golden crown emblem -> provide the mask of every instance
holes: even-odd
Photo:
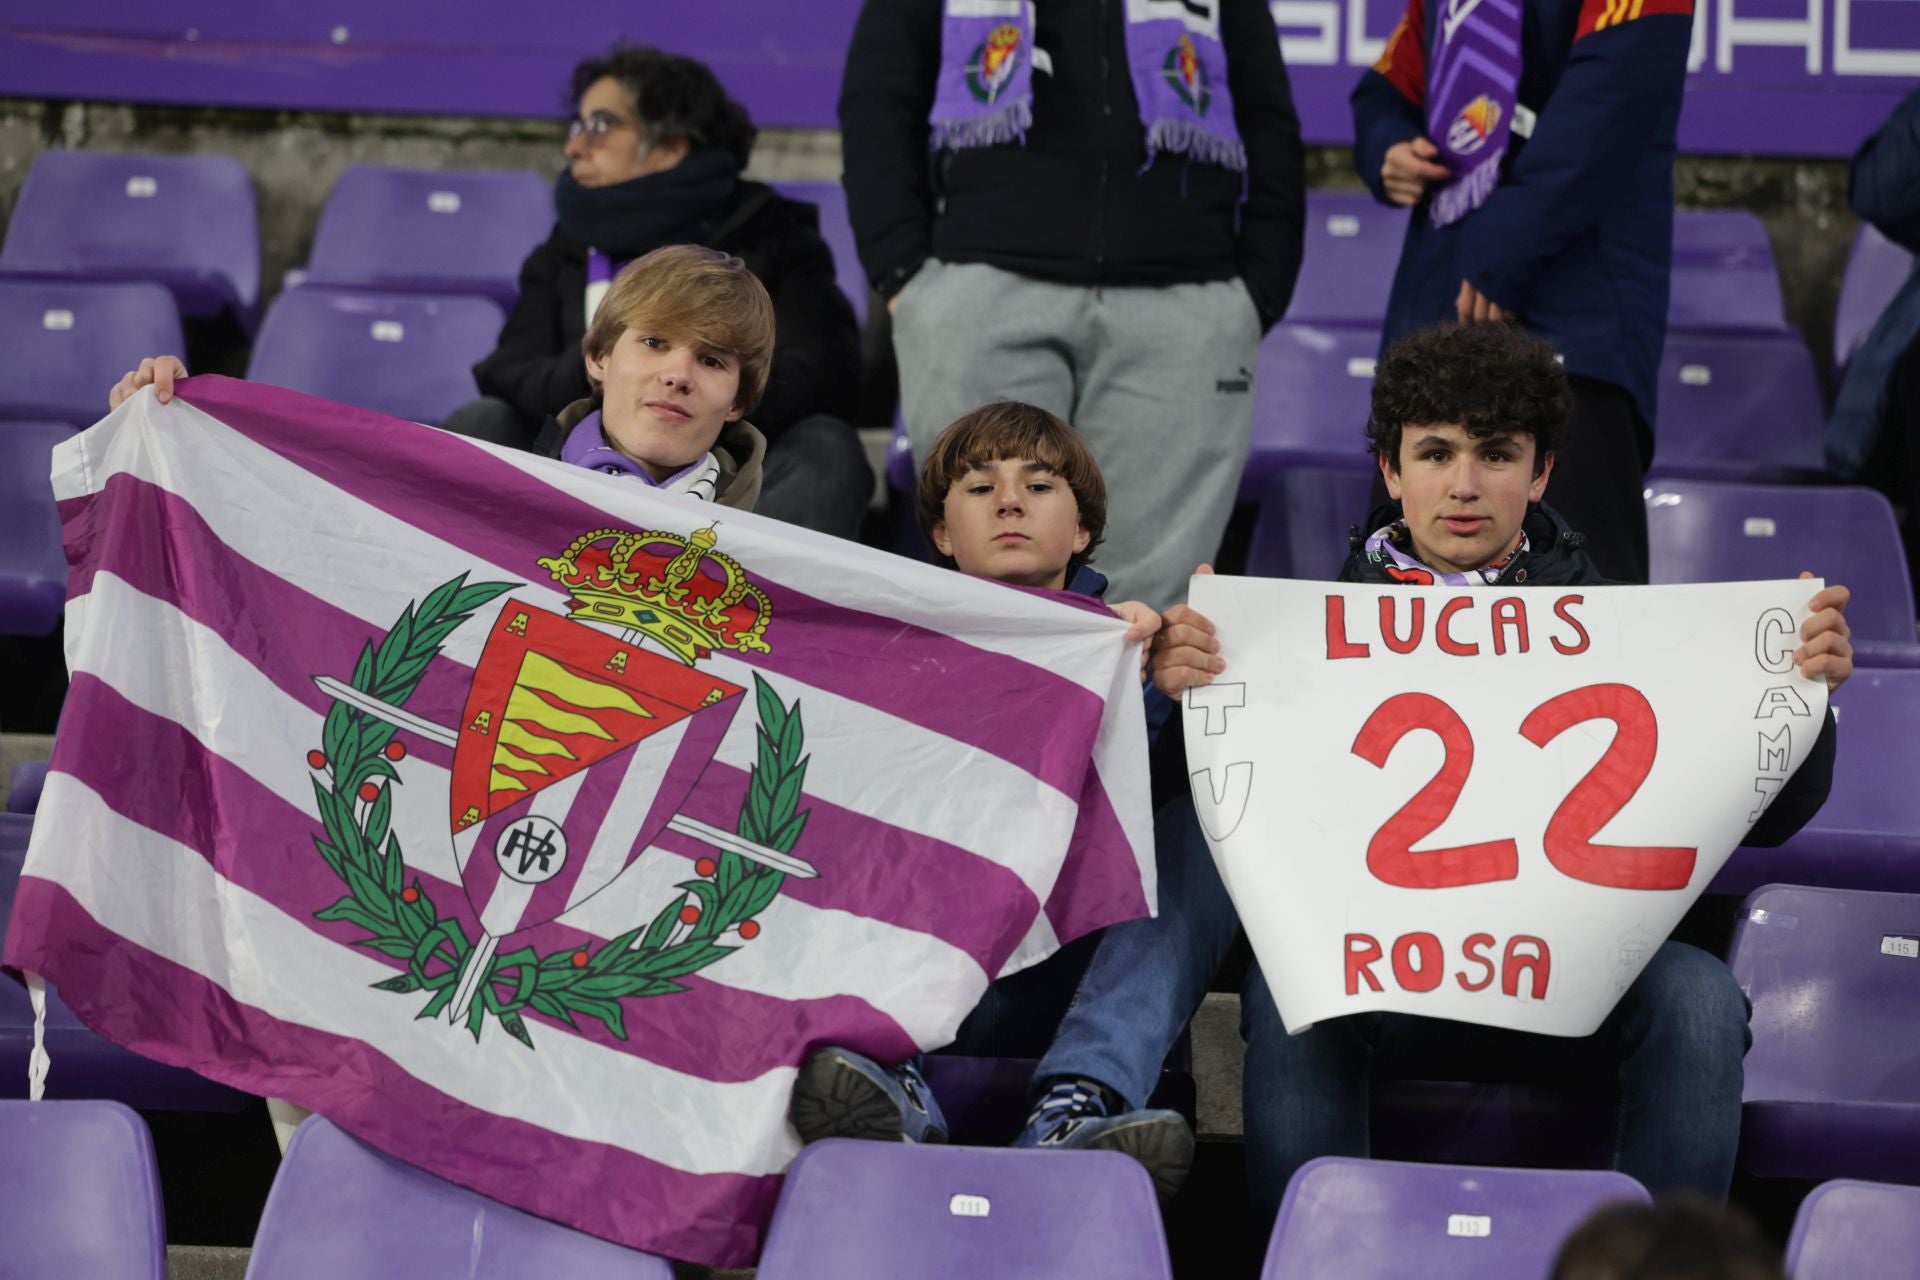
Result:
[[[764,637],[773,612],[765,593],[751,583],[738,561],[714,549],[718,536],[713,525],[684,537],[670,532],[603,529],[580,535],[561,556],[537,561],[572,595],[571,615],[577,619],[607,623],[644,634],[689,665],[717,650],[770,653]]]

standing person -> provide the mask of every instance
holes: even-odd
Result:
[[[1412,0],[1379,61],[1352,93],[1356,168],[1377,199],[1413,208],[1383,332],[1383,350],[1409,332],[1439,321],[1521,323],[1556,346],[1571,377],[1575,407],[1555,505],[1586,537],[1586,549],[1606,578],[1624,583],[1648,581],[1648,542],[1643,500],[1644,473],[1652,458],[1656,379],[1664,341],[1672,247],[1673,159],[1691,32],[1692,0],[1542,0],[1464,5],[1448,0]]]
[[[856,404],[860,372],[859,336],[851,305],[837,287],[831,251],[819,235],[816,209],[739,178],[757,134],[752,122],[702,62],[647,48],[615,46],[607,55],[581,61],[572,74],[573,118],[565,147],[567,166],[555,184],[556,227],[522,266],[519,298],[494,351],[474,368],[483,398],[459,409],[444,425],[448,430],[518,448],[531,448],[545,421],[593,391],[581,359],[582,341],[601,300],[624,263],[670,244],[695,243],[736,256],[763,282],[773,302],[779,338],[755,423],[768,439],[760,513],[849,538],[857,536],[874,478],[848,417]]]
[[[1079,424],[1108,481],[1113,517],[1104,562],[1118,589],[1160,608],[1180,595],[1191,564],[1212,557],[1231,511],[1250,438],[1253,374],[1260,335],[1285,312],[1299,267],[1304,213],[1303,150],[1273,20],[1260,0],[866,0],[851,42],[839,105],[850,212],[865,271],[892,311],[906,429],[918,456],[926,458],[941,428],[981,402],[1012,396]]]
[[[1891,298],[1844,372],[1826,431],[1827,468],[1843,479],[1873,486],[1904,511],[1902,533],[1913,583],[1920,587],[1920,451],[1920,268],[1916,268]],[[1849,167],[1848,202],[1854,214],[1906,250],[1920,254],[1920,90],[1915,90],[1856,152]]]

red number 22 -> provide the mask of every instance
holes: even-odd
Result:
[[[1520,725],[1520,734],[1542,748],[1571,726],[1598,719],[1612,720],[1617,732],[1604,755],[1562,801],[1548,822],[1542,845],[1551,864],[1569,877],[1608,887],[1660,890],[1682,888],[1690,881],[1698,852],[1693,848],[1595,845],[1591,838],[1623,809],[1647,778],[1657,751],[1658,727],[1652,707],[1636,689],[1620,684],[1597,684],[1569,691],[1535,708]],[[1511,839],[1416,852],[1411,846],[1438,828],[1450,814],[1471,771],[1474,751],[1470,730],[1450,706],[1429,694],[1404,693],[1384,701],[1361,728],[1351,751],[1381,768],[1407,733],[1424,728],[1439,736],[1446,754],[1436,775],[1377,830],[1368,845],[1368,869],[1383,882],[1410,888],[1444,888],[1516,878],[1518,867],[1517,847]]]

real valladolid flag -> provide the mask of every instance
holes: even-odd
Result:
[[[784,1117],[796,1068],[811,1046],[840,1042],[889,1059],[945,1042],[994,975],[1029,965],[1085,931],[1149,912],[1154,884],[1137,666],[1111,613],[925,566],[759,518],[287,392],[199,376],[167,407],[144,393],[55,453],[54,478],[72,570],[66,640],[72,682],[4,950],[8,968],[42,974],[95,1031],[140,1053],[318,1111],[384,1150],[487,1195],[634,1247],[717,1266],[751,1259],[796,1141]]]

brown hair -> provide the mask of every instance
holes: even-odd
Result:
[[[1654,1204],[1616,1203],[1599,1208],[1565,1238],[1549,1280],[1786,1280],[1777,1250],[1769,1244],[1751,1217],[1737,1207],[1683,1193],[1663,1198]]]
[[[641,329],[678,341],[698,343],[735,359],[739,366],[739,388],[734,406],[746,414],[757,405],[766,387],[775,334],[773,305],[765,288],[739,258],[699,246],[682,244],[661,247],[629,263],[612,282],[583,340],[584,353],[604,362],[626,329]]]
[[[1551,344],[1510,323],[1482,323],[1462,326],[1447,322],[1419,330],[1399,340],[1382,355],[1375,372],[1367,434],[1370,446],[1398,474],[1403,429],[1412,425],[1460,424],[1476,440],[1499,432],[1534,436],[1533,474],[1542,473],[1548,457],[1562,447],[1572,408],[1570,384]]]
[[[1022,402],[998,400],[967,413],[943,430],[921,467],[916,489],[916,511],[921,530],[931,543],[933,527],[945,519],[945,501],[953,486],[977,465],[1004,460],[1036,461],[1066,482],[1077,503],[1079,523],[1090,535],[1086,548],[1069,560],[1068,575],[1090,559],[1104,535],[1108,497],[1102,473],[1085,441],[1068,423],[1044,409]]]

